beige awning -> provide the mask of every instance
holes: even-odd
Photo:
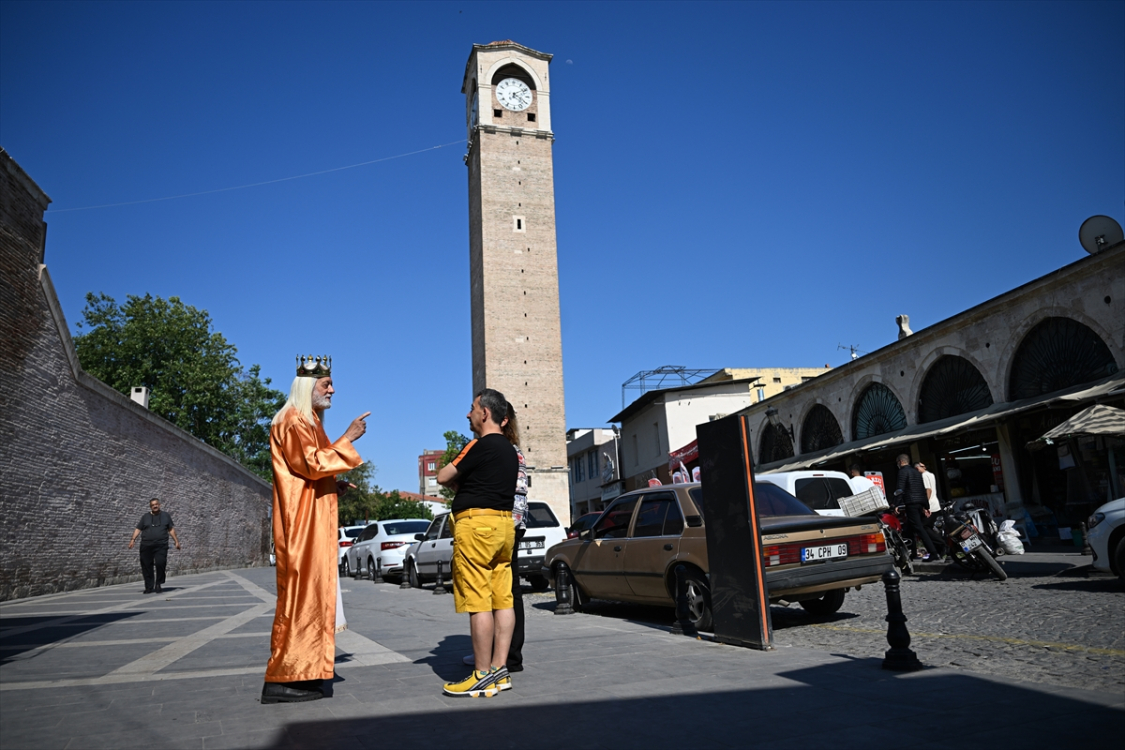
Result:
[[[1100,404],[1096,404],[1080,412],[1061,424],[1050,430],[1038,439],[1028,444],[1028,448],[1037,449],[1071,437],[1096,435],[1118,437],[1125,437],[1125,410]]]
[[[791,471],[826,463],[857,452],[871,452],[928,438],[986,427],[1000,420],[1018,413],[1060,402],[1081,402],[1106,397],[1125,395],[1125,373],[1119,373],[1093,385],[1086,384],[1039,397],[994,404],[984,409],[932,422],[910,426],[898,431],[839,445],[819,452],[792,457],[758,467],[758,471]]]

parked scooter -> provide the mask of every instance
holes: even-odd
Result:
[[[995,547],[989,544],[980,532],[969,512],[965,511],[957,512],[953,511],[952,503],[942,502],[941,511],[934,525],[934,529],[947,546],[947,554],[951,556],[954,562],[969,570],[977,572],[990,572],[1001,581],[1007,580],[1008,575],[995,559]]]
[[[992,551],[997,558],[1006,552],[997,537],[999,530],[987,508],[980,508],[970,502],[962,506],[961,511],[968,516],[981,537]]]
[[[911,563],[912,545],[907,542],[903,534],[903,524],[896,512],[888,509],[879,512],[878,517],[886,543],[887,549],[891,552],[895,566],[899,568],[904,575],[911,575],[913,571]]]

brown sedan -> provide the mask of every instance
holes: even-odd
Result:
[[[549,549],[544,561],[553,583],[560,568],[568,568],[573,605],[579,609],[592,598],[638,603],[674,606],[674,567],[683,563],[688,569],[688,595],[693,620],[699,629],[710,630],[711,618],[707,549],[699,483],[640,489],[619,497],[607,508],[592,528]],[[797,602],[811,614],[832,614],[842,606],[846,590],[877,581],[893,564],[878,524],[855,518],[819,515],[776,485],[755,482],[754,491],[762,531],[763,562],[771,602]]]

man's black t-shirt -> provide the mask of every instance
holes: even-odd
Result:
[[[143,542],[167,544],[170,530],[174,528],[173,522],[170,514],[162,510],[155,515],[150,512],[143,515],[135,528],[141,531],[141,540]]]
[[[519,464],[518,456],[512,444],[501,434],[490,434],[481,438],[470,441],[452,463],[458,468],[458,490],[450,508],[454,512],[475,508],[511,511],[513,507]]]

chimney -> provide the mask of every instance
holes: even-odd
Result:
[[[913,332],[909,326],[909,316],[905,314],[902,314],[896,317],[896,322],[899,326],[898,339],[901,340],[913,334]]]
[[[139,404],[143,407],[147,409],[149,405],[149,389],[146,387],[132,387],[130,396],[131,400]]]

